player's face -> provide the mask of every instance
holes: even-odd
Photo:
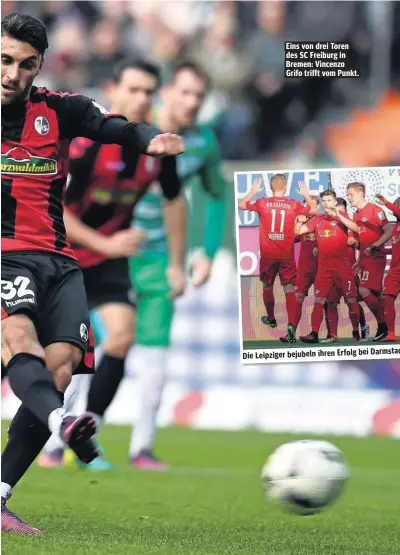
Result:
[[[350,187],[347,191],[347,197],[352,208],[353,207],[357,207],[364,199],[364,194],[362,191],[352,187]]]
[[[325,212],[328,209],[333,209],[336,205],[336,198],[330,195],[327,195],[322,198],[322,205]]]
[[[30,89],[35,78],[38,74],[42,66],[43,58],[36,49],[26,42],[22,42],[7,36],[2,36],[1,71],[1,83],[2,87],[1,94],[1,105],[9,105],[18,102],[22,102],[28,98]]]
[[[139,123],[145,120],[146,117],[151,109],[153,99],[157,86],[157,79],[152,75],[139,69],[133,68],[128,68],[123,71],[120,81],[112,88],[111,93],[113,108],[115,108],[131,122],[135,122]]]
[[[206,84],[204,80],[189,70],[181,70],[175,77],[174,83],[168,89],[166,99],[170,114],[176,125],[182,129],[192,126],[196,119],[198,113],[201,107],[207,92]]]

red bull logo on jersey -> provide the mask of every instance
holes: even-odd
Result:
[[[326,238],[332,237],[336,235],[336,231],[334,230],[328,229],[324,229],[319,232],[319,234],[320,236]]]
[[[316,236],[314,232],[310,232],[312,233],[307,234],[304,236],[304,240],[309,241],[315,241],[316,237]]]
[[[57,160],[42,157],[32,156],[27,150],[20,147],[16,147],[1,155],[1,172],[7,174],[38,175],[53,175],[57,173]]]

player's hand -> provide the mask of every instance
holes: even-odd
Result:
[[[353,246],[357,244],[357,240],[353,237],[348,237],[347,244],[349,246]]]
[[[264,178],[260,177],[256,179],[255,179],[252,184],[252,189],[251,189],[254,194],[259,193],[264,187],[263,179]]]
[[[185,287],[185,274],[183,268],[176,266],[169,266],[166,271],[168,283],[170,287],[170,291],[168,296],[170,299],[174,299],[180,296],[184,293]]]
[[[175,134],[169,133],[164,133],[158,135],[151,140],[147,148],[146,153],[147,154],[154,157],[160,157],[180,154],[184,152],[184,142],[183,138]]]
[[[305,215],[301,215],[297,216],[297,221],[302,224],[307,222],[308,220],[307,216]]]
[[[388,202],[386,198],[382,195],[380,194],[376,194],[376,199],[378,203],[378,204],[382,205],[386,205]]]
[[[299,195],[306,199],[307,198],[309,197],[309,191],[304,181],[299,181],[299,186],[297,190],[296,190]]]
[[[209,279],[211,275],[212,265],[212,260],[204,255],[198,255],[193,261],[191,267],[191,282],[194,287],[199,287],[206,283]]]
[[[135,229],[128,229],[126,230],[118,231],[109,237],[105,238],[103,252],[108,258],[120,258],[135,255],[140,244],[143,240],[145,235],[143,230]]]
[[[378,251],[379,249],[379,247],[374,244],[372,244],[372,245],[366,248],[364,252],[367,256],[369,256],[373,253]]]
[[[337,216],[339,215],[339,211],[338,211],[337,207],[333,207],[335,208],[326,208],[325,211],[328,215],[333,216]]]

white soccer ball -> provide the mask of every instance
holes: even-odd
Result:
[[[280,446],[267,460],[261,471],[261,479],[267,495],[271,499],[279,503],[286,509],[297,514],[304,515],[314,514],[333,502],[341,493],[349,475],[349,467],[341,451],[336,446],[326,441],[304,440],[291,442]]]

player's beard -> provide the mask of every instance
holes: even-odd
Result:
[[[4,89],[2,84],[1,105],[5,107],[15,105],[22,104],[28,99],[31,87],[31,83],[27,88],[23,89],[18,88],[18,87],[13,90],[10,89],[10,93],[3,94]]]

